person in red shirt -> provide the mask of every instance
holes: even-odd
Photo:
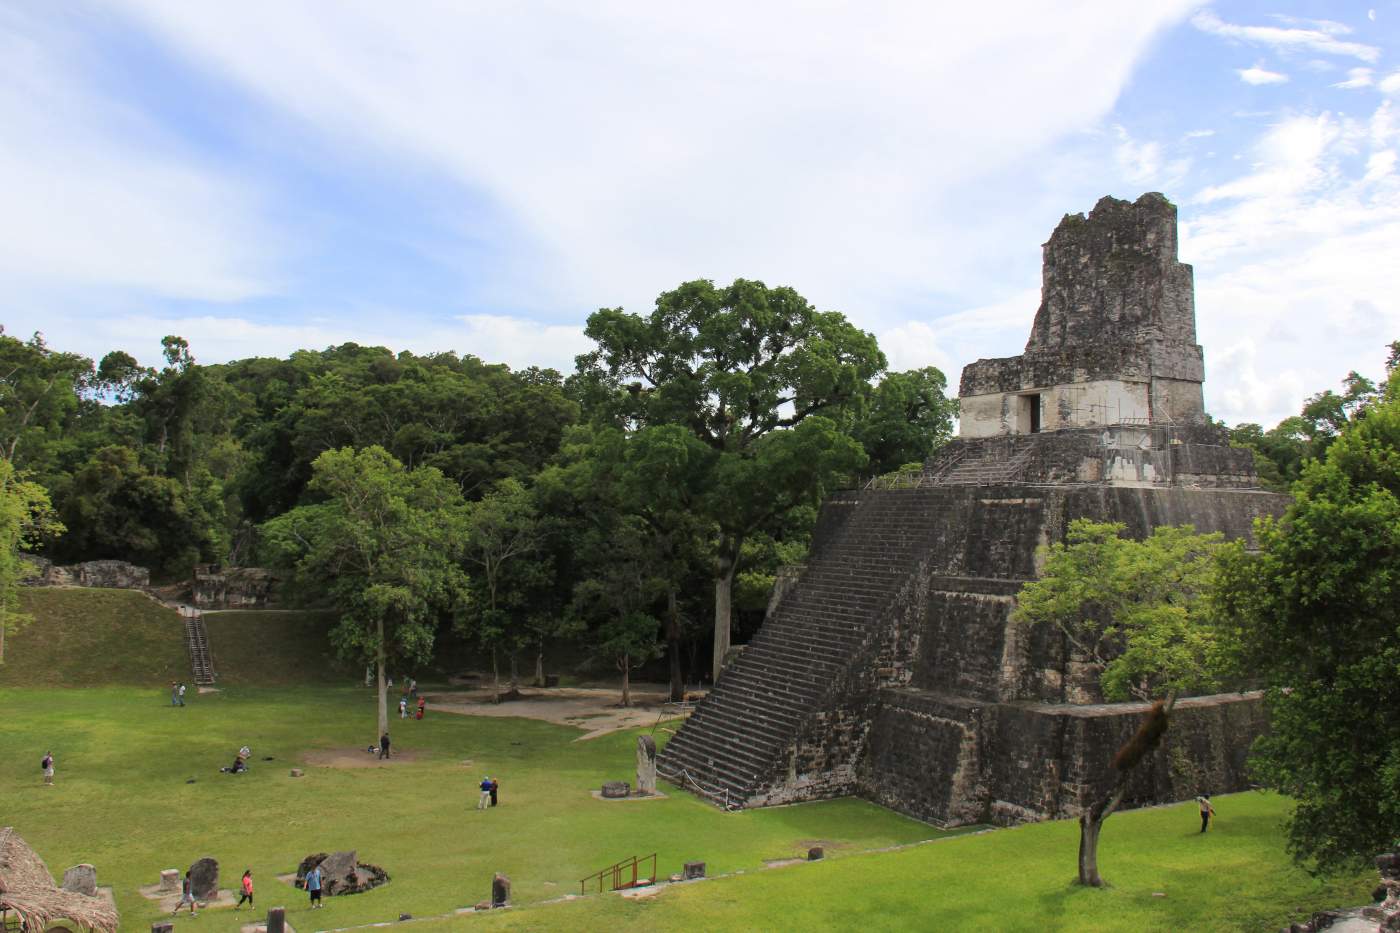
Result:
[[[235,909],[240,909],[245,900],[249,904],[250,909],[254,909],[253,896],[253,881],[251,875],[251,870],[245,870],[241,882],[242,889],[240,898]]]
[[[425,711],[425,699],[421,695],[418,699],[417,706],[416,719],[420,720],[423,719]]]

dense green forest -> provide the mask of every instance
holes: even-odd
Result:
[[[338,637],[343,654],[368,661],[424,663],[444,632],[489,651],[503,677],[539,676],[545,647],[569,640],[622,673],[665,655],[675,691],[713,675],[729,643],[731,626],[740,642],[760,623],[777,568],[803,560],[822,496],[837,488],[923,460],[948,438],[956,409],[936,368],[890,373],[876,341],[837,313],[818,311],[793,290],[741,280],[725,287],[694,281],[662,295],[649,316],[605,308],[590,317],[586,332],[597,344],[568,375],[540,367],[518,370],[449,352],[420,355],[352,344],[208,366],[180,336],[162,340],[163,366],[145,367],[124,347],[94,360],[0,332],[0,452],[16,477],[49,494],[39,552],[60,563],[115,557],[151,567],[158,580],[185,580],[198,561],[283,567],[307,602],[333,603],[348,618]],[[1233,442],[1253,448],[1264,484],[1285,491],[1378,396],[1374,384],[1353,372],[1341,392],[1323,391],[1271,430],[1249,423],[1232,428]],[[386,560],[351,573],[351,543],[381,549]],[[363,523],[389,521],[403,524],[374,538]],[[373,520],[351,513],[381,493]],[[408,556],[405,540],[434,542]]]

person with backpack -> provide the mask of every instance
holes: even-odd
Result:
[[[245,870],[241,880],[241,891],[240,898],[234,909],[239,909],[246,899],[251,909],[255,909],[254,905],[253,888],[253,881],[251,875],[251,870]]]
[[[322,906],[322,873],[318,863],[305,876],[305,887],[309,896],[310,907],[318,909]]]
[[[187,902],[190,906],[190,913],[192,917],[197,915],[196,903],[193,891],[192,882],[189,871],[187,871],[182,882],[181,897],[172,913],[174,917]]]
[[[47,751],[41,762],[41,769],[43,773],[44,781],[44,786],[53,786],[54,782],[54,760],[51,751]]]

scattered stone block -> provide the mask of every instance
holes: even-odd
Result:
[[[505,875],[498,872],[494,875],[491,891],[491,908],[500,908],[508,906],[510,896],[511,882]]]
[[[294,778],[299,778],[304,776],[303,769],[297,768],[291,768],[290,771],[290,776]]]
[[[159,890],[162,892],[179,892],[181,885],[181,874],[178,869],[167,869],[161,871],[160,876]]]
[[[656,790],[656,747],[654,739],[648,735],[641,735],[637,740],[636,794],[640,796],[648,796],[654,794]]]
[[[95,868],[91,864],[83,863],[66,869],[61,886],[63,890],[90,896],[97,896],[96,875]]]
[[[625,798],[629,796],[630,788],[628,782],[616,781],[609,781],[602,785],[601,791],[603,798],[614,799]]]
[[[824,859],[824,848],[820,846],[810,847],[807,854],[807,861],[813,861]]]
[[[706,863],[702,861],[690,861],[683,864],[683,874],[685,880],[696,880],[706,878]]]
[[[399,917],[399,921],[407,921],[412,919],[412,914],[406,913],[400,913]]]
[[[219,871],[219,863],[211,857],[204,857],[193,863],[189,870],[193,895],[197,901],[209,901],[217,899],[218,895]]]
[[[151,933],[173,933],[173,923],[167,920],[152,922],[151,929]]]
[[[285,907],[273,907],[268,910],[266,927],[267,933],[285,933],[286,928],[285,913]]]
[[[480,902],[479,902],[474,906],[474,910],[479,911],[487,911],[491,909],[491,904],[490,900],[485,900]]]

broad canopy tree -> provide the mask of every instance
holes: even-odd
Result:
[[[7,458],[0,458],[0,664],[4,663],[6,635],[30,620],[20,609],[18,592],[21,582],[32,572],[23,554],[64,531],[64,527],[52,509],[47,493],[40,485],[24,478]]]
[[[298,575],[332,597],[342,617],[330,635],[342,656],[376,667],[379,733],[388,732],[387,667],[392,662],[423,663],[429,660],[439,619],[462,609],[467,584],[459,553],[463,522],[460,490],[437,470],[428,466],[409,471],[380,446],[362,450],[344,449],[326,451],[315,460],[308,491],[323,501],[294,509],[264,525],[268,545],[295,565]]]
[[[1350,416],[1326,451],[1325,460],[1308,462],[1293,489],[1295,500],[1281,519],[1262,521],[1257,530],[1258,553],[1234,553],[1222,571],[1221,599],[1239,669],[1262,677],[1271,731],[1256,744],[1251,760],[1257,779],[1297,802],[1288,830],[1289,849],[1298,860],[1325,873],[1357,866],[1400,841],[1400,702],[1400,377],[1393,373],[1382,400],[1370,403],[1363,417]]]
[[[724,288],[700,279],[661,295],[647,317],[607,308],[590,315],[585,332],[599,347],[578,359],[581,378],[621,422],[634,427],[679,424],[718,455],[696,514],[715,526],[712,580],[715,594],[713,675],[717,677],[729,647],[733,580],[744,539],[777,513],[819,496],[828,483],[865,465],[865,452],[826,415],[838,415],[886,364],[873,336],[854,327],[838,312],[820,312],[794,290],[741,279]]]
[[[1092,801],[1080,816],[1079,883],[1092,886],[1103,885],[1096,859],[1101,826],[1122,802],[1133,768],[1154,750],[1164,734],[1176,700],[1183,694],[1201,692],[1217,685],[1223,657],[1214,593],[1223,550],[1234,548],[1218,534],[1198,534],[1189,526],[1156,528],[1144,541],[1121,538],[1125,525],[1080,519],[1071,523],[1064,541],[1043,549],[1044,569],[1042,577],[1023,586],[1011,619],[1018,624],[1055,626],[1063,634],[1075,657],[1098,670],[1104,698],[1115,701],[1134,699],[1155,703],[1138,734],[1114,759],[1114,782],[1102,797]]]

